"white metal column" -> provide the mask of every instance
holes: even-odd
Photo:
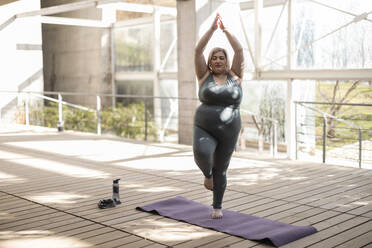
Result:
[[[287,88],[286,111],[286,122],[285,131],[287,150],[287,154],[288,158],[293,159],[295,158],[295,152],[296,147],[295,140],[295,110],[293,100],[293,79],[289,78],[287,81]],[[295,0],[288,0],[288,23],[287,44],[288,48],[287,61],[287,70],[291,70],[293,66],[292,65],[292,60],[293,60],[292,56],[293,44],[294,39],[293,38],[293,19],[294,21],[293,15],[294,11],[293,10]]]
[[[153,16],[153,50],[154,54],[153,61],[153,74],[154,72],[153,81],[153,94],[155,98],[154,98],[154,113],[155,121],[157,126],[158,134],[157,134],[160,140],[162,140],[161,133],[160,131],[162,127],[162,121],[161,100],[160,98],[156,98],[160,96],[160,84],[159,75],[161,62],[160,49],[160,12],[156,9],[158,8],[154,7]]]
[[[256,73],[259,73],[261,70],[262,61],[261,59],[262,53],[261,55],[262,45],[262,24],[263,4],[263,0],[256,0],[255,3],[255,51]]]

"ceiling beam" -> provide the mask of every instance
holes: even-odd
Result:
[[[327,70],[286,70],[282,71],[276,70],[266,71],[262,71],[257,75],[256,79],[265,80],[285,80],[292,79],[297,80],[295,79],[304,80],[359,80],[372,81],[372,69],[329,69]]]
[[[176,8],[159,6],[155,5],[147,4],[141,4],[124,2],[121,0],[99,0],[98,3],[97,8],[113,8],[117,10],[132,12],[147,13],[153,14],[151,13],[153,13],[155,9],[161,13],[162,14],[166,15],[177,16],[177,13]]]
[[[274,6],[281,5],[285,4],[286,0],[264,0],[263,3],[263,7],[269,7]],[[241,2],[240,5],[240,9],[244,11],[245,10],[253,10],[255,5],[255,0],[251,0],[253,1]]]
[[[100,28],[106,28],[111,26],[111,24],[104,23],[101,21],[88,19],[76,18],[57,17],[51,16],[42,16],[40,17],[41,23],[48,24],[68,25],[73,26],[95,27]]]
[[[17,18],[33,16],[44,15],[49,15],[61,13],[71,11],[83,9],[91,7],[95,7],[97,5],[97,1],[93,0],[86,0],[88,1],[74,2],[76,3],[65,4],[49,7],[43,8],[39,10],[32,11],[21,13],[16,15]]]

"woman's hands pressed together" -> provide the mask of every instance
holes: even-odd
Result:
[[[214,30],[214,31],[218,29],[218,27],[224,32],[226,31],[226,27],[224,25],[222,21],[222,19],[219,13],[217,13],[215,18],[212,24],[211,29]]]

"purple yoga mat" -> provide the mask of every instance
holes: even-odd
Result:
[[[212,229],[232,235],[241,237],[252,240],[263,241],[269,240],[273,244],[276,246],[281,246],[317,232],[315,228],[311,226],[296,226],[283,223],[242,213],[235,212],[222,209],[224,215],[222,219],[212,219],[210,218],[212,207],[208,206],[192,201],[180,196],[176,197],[135,208],[138,210],[149,212],[153,212],[163,216],[193,224],[203,227]]]

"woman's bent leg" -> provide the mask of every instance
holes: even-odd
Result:
[[[217,141],[207,132],[198,126],[194,126],[194,134],[193,145],[194,159],[196,163],[206,178],[212,178],[212,170],[214,162],[214,155],[217,144]]]

